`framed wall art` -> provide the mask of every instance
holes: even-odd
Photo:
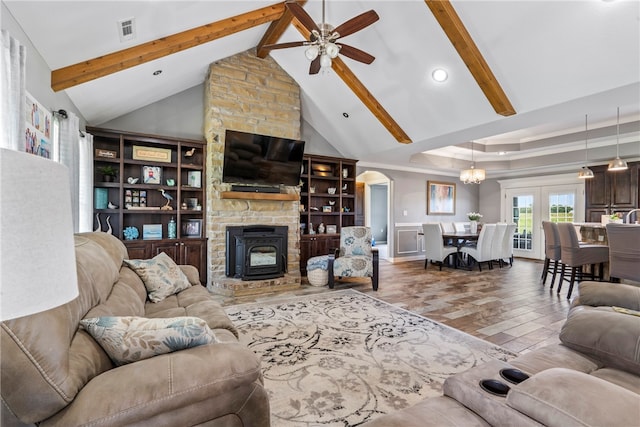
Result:
[[[135,146],[134,144],[133,148],[132,159],[137,160],[144,160],[156,162],[171,163],[171,149],[167,149],[154,147],[140,146]]]
[[[455,215],[456,184],[452,183],[432,181],[427,181],[427,214],[436,215],[434,214],[449,215]]]
[[[143,180],[143,184],[160,184],[161,180],[162,168],[158,166],[143,166],[142,170]]]

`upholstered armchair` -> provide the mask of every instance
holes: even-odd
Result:
[[[372,236],[370,227],[356,226],[351,227],[342,227],[340,235],[340,247],[336,254],[330,254],[328,262],[328,282],[329,288],[334,288],[335,277],[371,277],[373,290],[376,291],[378,288],[379,257],[377,248],[372,247]]]

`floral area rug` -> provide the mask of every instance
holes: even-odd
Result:
[[[452,328],[353,290],[344,290],[291,298],[275,302],[246,304],[226,307],[226,311],[240,331],[240,341],[261,356],[266,390],[269,392],[273,427],[356,426],[381,415],[413,405],[426,397],[441,395],[441,385],[447,377],[493,359],[508,360],[516,356],[511,352]]]

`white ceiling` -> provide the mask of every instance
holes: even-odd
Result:
[[[512,176],[547,171],[577,170],[585,160],[584,115],[589,115],[589,162],[603,163],[616,154],[616,107],[620,107],[620,157],[640,158],[640,1],[577,1],[451,1],[456,10],[518,114],[506,118],[495,113],[423,0],[326,0],[326,21],[335,26],[369,9],[375,9],[381,20],[359,32],[344,38],[344,42],[374,55],[377,59],[369,66],[344,57],[344,61],[414,142],[400,145],[362,104],[333,71],[309,77],[303,47],[272,51],[271,56],[301,85],[303,118],[345,156],[360,159],[361,165],[386,166],[455,175],[459,169],[469,167],[472,140],[477,165],[487,168],[488,177]],[[42,1],[2,0],[52,70],[276,3],[256,0],[162,1]],[[98,125],[203,82],[210,63],[256,46],[269,25],[263,25],[65,90],[90,125]],[[117,21],[133,17],[136,22],[136,40],[120,43]],[[318,23],[322,19],[322,2],[309,0],[304,8]],[[437,66],[449,70],[449,80],[436,84],[429,75]],[[292,26],[282,35],[280,42],[303,40]],[[494,154],[503,149],[508,153],[502,157]],[[158,69],[164,71],[158,77],[151,76]]]

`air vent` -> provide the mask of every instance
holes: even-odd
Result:
[[[120,41],[123,42],[135,39],[135,18],[129,18],[118,21],[118,29]]]

